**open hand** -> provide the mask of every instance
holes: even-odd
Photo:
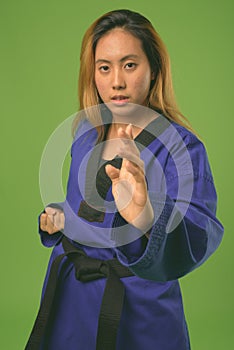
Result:
[[[132,126],[130,123],[126,129],[119,128],[118,133],[118,137],[121,139],[122,145],[118,151],[118,156],[123,158],[121,169],[118,169],[108,163],[105,169],[112,182],[112,191],[118,211],[125,220],[139,229],[145,232],[152,226],[154,215],[152,207],[148,196],[147,187],[144,170],[144,163],[140,157],[140,153],[133,139]]]

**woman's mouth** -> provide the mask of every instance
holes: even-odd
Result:
[[[116,95],[112,97],[111,98],[112,103],[113,103],[117,105],[123,105],[129,102],[129,98],[128,96],[120,95]]]

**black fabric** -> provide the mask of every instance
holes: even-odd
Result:
[[[90,222],[103,222],[105,217],[105,212],[98,210],[91,206],[84,200],[82,200],[77,214],[78,214],[79,217],[81,217]]]
[[[133,273],[126,267],[122,265],[116,258],[105,261],[88,257],[83,250],[76,248],[64,235],[62,242],[65,253],[56,257],[52,264],[45,293],[35,322],[30,336],[25,348],[25,350],[37,350],[41,349],[46,350],[47,348],[45,337],[47,329],[49,328],[52,320],[53,303],[55,298],[57,282],[58,282],[58,273],[61,261],[66,257],[71,260],[75,267],[76,278],[83,283],[100,278],[107,278],[106,284],[103,296],[98,325],[96,345],[96,350],[114,350],[116,347],[116,340],[124,299],[124,286],[120,279],[122,277],[126,277],[133,276]],[[43,340],[44,344],[42,349],[41,345]]]
[[[121,168],[122,162],[122,158],[117,157],[112,160],[107,161],[101,160],[99,169],[97,173],[96,180],[92,175],[92,181],[91,176],[87,176],[86,183],[86,188],[93,188],[87,192],[86,190],[87,195],[88,203],[84,200],[81,201],[80,206],[78,212],[78,216],[83,218],[90,222],[103,222],[105,217],[105,212],[95,208],[99,205],[104,208],[104,201],[106,198],[108,192],[111,185],[111,180],[107,175],[104,167],[108,164],[112,165],[119,169]],[[89,169],[89,174],[96,173],[91,169]],[[91,184],[91,181],[93,182],[95,179],[95,183]],[[89,203],[94,205],[92,207]]]
[[[97,191],[103,200],[106,200],[107,193],[112,183],[110,178],[107,175],[105,169],[106,165],[110,164],[116,168],[119,169],[121,168],[123,159],[119,157],[115,157],[114,159],[110,160],[107,161],[102,159],[100,163],[101,165],[97,173],[96,180],[96,187]]]

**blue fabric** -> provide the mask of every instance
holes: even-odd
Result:
[[[54,245],[44,285],[45,289],[51,264],[55,257],[63,252],[60,240],[64,233],[91,257],[105,260],[117,257],[121,263],[129,267],[136,276],[121,279],[126,287],[125,302],[118,335],[117,350],[141,350],[145,349],[182,350],[190,349],[178,278],[188,273],[203,263],[217,248],[222,238],[223,228],[216,216],[216,192],[204,145],[188,130],[174,123],[170,123],[146,148],[142,147],[141,156],[145,163],[146,175],[150,199],[155,213],[155,221],[149,233],[148,242],[139,230],[128,224],[113,207],[113,199],[110,187],[104,203],[108,209],[102,222],[91,222],[77,215],[87,189],[87,172],[90,156],[95,145],[97,134],[88,122],[84,121],[80,126],[71,149],[72,159],[67,189],[66,201],[55,205],[63,209],[65,214],[65,231],[51,235],[39,230],[43,244],[49,247]],[[83,283],[76,280],[73,267],[65,258],[59,276],[59,287],[56,303],[56,313],[50,333],[50,350],[76,349],[94,350],[99,312],[106,279]],[[160,119],[150,124],[150,130],[158,130]]]

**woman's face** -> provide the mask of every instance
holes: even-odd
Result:
[[[147,105],[147,99],[149,92],[151,80],[154,79],[154,75],[151,71],[150,65],[146,55],[143,50],[141,45],[141,41],[130,33],[120,28],[116,28],[104,35],[97,43],[95,55],[95,83],[100,96],[103,102],[112,104],[116,107],[126,106],[126,104],[131,103],[142,105]]]

